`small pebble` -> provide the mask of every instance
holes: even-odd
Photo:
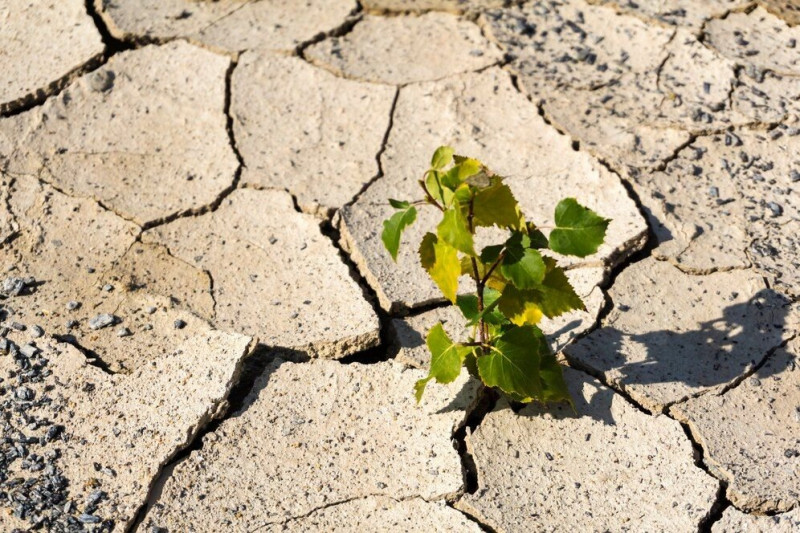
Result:
[[[43,336],[44,334],[44,329],[37,325],[33,325],[31,329],[31,336],[34,338],[39,338]]]
[[[767,205],[771,212],[773,217],[778,217],[782,215],[783,214],[783,210],[782,206],[774,202],[768,202]]]
[[[790,179],[792,182],[796,182],[800,181],[800,171],[793,169],[790,173]]]
[[[175,329],[183,329],[187,324],[186,322],[180,319],[176,319],[173,324]]]
[[[70,301],[66,304],[66,308],[71,311],[77,309],[80,305],[80,303],[76,301]]]
[[[13,277],[9,277],[4,280],[0,289],[1,292],[9,296],[18,296],[24,290],[26,285],[25,280],[19,278]]]
[[[15,395],[19,400],[26,401],[30,401],[34,399],[35,393],[29,388],[24,386],[20,386],[15,391]]]
[[[69,329],[74,329],[78,327],[79,326],[79,322],[78,321],[73,319],[66,322],[66,328]]]
[[[117,330],[117,336],[120,337],[127,337],[132,335],[131,331],[126,327],[122,327]]]
[[[106,292],[110,292],[114,290],[114,286],[110,284],[105,284],[102,288],[103,291]]]
[[[718,198],[719,196],[719,188],[715,186],[711,186],[709,189],[709,195],[714,198]]]
[[[146,308],[146,312],[151,315],[154,314],[157,310],[158,309],[154,306],[150,306]]]
[[[98,330],[107,327],[116,323],[117,319],[115,316],[107,313],[103,313],[94,317],[95,318],[90,319],[89,324],[90,328],[94,330]]]
[[[25,356],[29,358],[36,356],[40,351],[37,347],[31,344],[24,344],[20,349],[20,353]]]
[[[92,91],[97,92],[104,92],[113,88],[115,76],[113,71],[105,69],[100,69],[87,76],[89,86]]]
[[[761,385],[761,383],[760,379],[754,376],[749,379],[749,384],[752,386],[757,387]]]
[[[78,519],[81,523],[88,524],[93,524],[101,522],[101,518],[98,517],[93,515],[85,514],[81,514],[78,518]]]

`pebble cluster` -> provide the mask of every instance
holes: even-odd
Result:
[[[70,497],[70,483],[59,467],[60,452],[58,446],[44,446],[55,442],[66,441],[71,437],[66,426],[54,423],[45,413],[63,409],[58,397],[52,396],[53,386],[47,359],[33,341],[19,345],[10,338],[11,330],[3,325],[0,329],[0,356],[8,359],[0,363],[0,395],[2,434],[0,438],[0,501],[11,510],[13,516],[30,524],[29,529],[56,532],[90,531],[99,533],[112,531],[115,522],[103,518],[98,509],[107,496],[100,481],[84,502],[75,502]],[[35,289],[36,281],[32,278],[18,278],[10,277],[3,281],[0,299],[2,303]],[[17,332],[29,331],[32,338],[42,337],[43,332],[39,326],[27,327],[12,321],[11,328]],[[7,310],[0,307],[0,313]]]

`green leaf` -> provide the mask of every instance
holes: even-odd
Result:
[[[415,396],[418,402],[420,401],[427,383],[430,379],[434,379],[439,383],[445,384],[454,381],[460,374],[462,364],[467,355],[471,352],[472,348],[463,346],[452,341],[444,330],[441,323],[437,323],[427,334],[426,343],[431,354],[431,364],[428,376],[415,384]]]
[[[519,229],[521,221],[521,215],[518,203],[509,187],[501,182],[501,178],[494,178],[491,186],[479,190],[475,196],[473,211],[475,224],[479,226],[489,226],[496,225],[502,228]]]
[[[431,170],[426,173],[425,182],[425,187],[432,198],[441,204],[446,206],[451,203],[453,196],[453,192],[442,184],[440,178],[440,172],[433,170]]]
[[[459,171],[458,167],[454,167],[441,175],[441,183],[446,187],[452,190],[454,190],[460,185],[461,181],[458,176]]]
[[[541,283],[544,279],[546,271],[546,267],[543,259],[541,255],[537,250],[529,248],[525,249],[520,246],[514,246],[506,249],[506,252],[500,267],[501,273],[519,289],[530,289],[535,287]]]
[[[481,262],[487,265],[491,265],[496,261],[504,247],[504,245],[491,245],[486,247],[481,251],[480,258]]]
[[[540,373],[543,389],[543,401],[548,402],[553,402],[568,401],[572,406],[573,402],[563,376],[563,368],[558,362],[555,356],[544,343],[546,353],[541,353]]]
[[[465,356],[464,365],[467,370],[471,376],[477,379],[480,379],[479,371],[477,365],[476,349],[474,349]]]
[[[556,265],[556,261],[552,258],[546,257],[545,260],[547,272],[542,283],[537,289],[540,300],[539,304],[544,314],[550,318],[556,317],[573,310],[586,310],[584,303],[577,294],[566,276],[565,271]]]
[[[502,314],[506,317],[514,324],[520,326],[527,325],[534,325],[538,323],[544,314],[541,304],[541,293],[537,290],[527,290],[519,289],[510,283],[505,286],[502,292],[501,296],[498,300],[498,308]]]
[[[543,249],[549,247],[548,239],[541,231],[537,229],[535,225],[531,223],[527,223],[527,233],[529,241],[528,247],[539,249]]]
[[[500,292],[489,288],[484,288],[484,308],[483,312],[479,311],[478,307],[478,296],[474,294],[458,295],[456,303],[464,316],[468,321],[469,326],[476,324],[482,318],[487,322],[493,324],[501,324],[505,322],[505,317],[493,308],[497,307],[495,303],[500,296]]]
[[[575,292],[563,270],[556,266],[556,261],[548,257],[543,257],[547,271],[542,282],[531,289],[520,289],[512,284],[505,285],[498,303],[498,309],[513,323],[519,325],[529,324],[534,325],[538,323],[543,316],[554,318],[572,310],[586,310],[583,301]]]
[[[497,339],[489,354],[479,357],[477,361],[478,369],[483,382],[489,387],[497,387],[509,394],[516,395],[524,401],[543,398],[542,387],[539,375],[540,363],[540,351],[543,340],[530,325],[522,327],[512,327]]]
[[[437,229],[437,233],[441,240],[449,244],[456,249],[471,256],[477,255],[474,250],[473,237],[468,228],[467,220],[462,211],[459,204],[457,203],[445,211],[443,218]]]
[[[467,326],[473,326],[477,324],[483,319],[486,324],[501,326],[509,324],[509,320],[496,309],[499,302],[499,298],[484,306],[484,310],[477,314],[473,319],[468,322]]]
[[[462,205],[468,205],[471,199],[472,193],[469,186],[466,184],[461,184],[454,192],[454,199]]]
[[[427,377],[419,380],[415,383],[414,388],[414,392],[415,398],[417,403],[420,403],[421,400],[428,381],[430,381],[431,377]]]
[[[426,343],[431,354],[430,376],[436,379],[437,382],[444,384],[454,381],[460,373],[462,362],[467,353],[472,349],[452,341],[444,330],[441,323],[437,323],[428,333],[426,339]]]
[[[461,274],[461,266],[456,249],[446,243],[439,240],[437,236],[431,233],[427,233],[422,240],[419,251],[421,264],[448,300],[455,304],[458,290],[458,279]]]
[[[400,243],[402,232],[416,220],[417,211],[415,207],[407,205],[383,222],[383,231],[381,235],[381,239],[394,261],[396,261]]]
[[[431,168],[437,170],[441,169],[448,165],[453,159],[454,149],[448,146],[440,146],[434,153],[431,162]]]
[[[398,209],[407,209],[411,204],[407,201],[401,201],[393,199],[389,199],[389,202],[392,207]]]
[[[560,254],[584,257],[595,253],[605,237],[606,230],[610,220],[601,217],[591,210],[582,206],[573,198],[567,198],[560,201],[555,210],[555,227],[550,234],[549,245],[550,249]]]
[[[463,181],[481,171],[483,166],[477,159],[466,158],[460,161],[456,160],[458,171],[458,177],[459,181]]]

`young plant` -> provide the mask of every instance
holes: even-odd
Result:
[[[441,211],[442,218],[434,233],[425,233],[419,248],[420,262],[448,301],[458,306],[473,332],[467,342],[454,342],[438,322],[427,334],[426,343],[431,354],[429,375],[415,384],[415,396],[419,402],[428,382],[449,383],[459,376],[462,366],[487,386],[499,389],[515,401],[526,402],[537,400],[544,402],[571,401],[558,363],[537,323],[544,317],[552,318],[573,310],[585,310],[584,305],[550,251],[557,254],[584,257],[596,252],[604,239],[609,220],[601,217],[572,198],[562,199],[555,208],[555,226],[544,228],[526,220],[510,188],[478,160],[455,155],[451,147],[443,146],[435,150],[430,167],[419,182],[425,198],[414,202],[389,200],[397,212],[383,223],[382,241],[395,262],[403,231],[416,221],[416,205],[429,205]],[[507,240],[476,250],[475,237],[477,228],[493,226],[508,231]],[[473,279],[475,294],[459,295],[459,278],[465,275]],[[542,233],[541,229],[550,229],[549,237]]]

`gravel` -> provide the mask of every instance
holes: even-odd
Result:
[[[70,437],[68,429],[38,415],[36,408],[52,404],[59,396],[42,382],[49,374],[48,361],[35,346],[27,344],[18,350],[10,350],[15,362],[0,379],[0,512],[7,513],[28,524],[27,530],[58,532],[81,532],[108,533],[114,529],[114,522],[103,518],[100,510],[107,496],[100,489],[92,492],[81,509],[70,498],[70,482],[65,476],[59,464],[61,457],[57,441],[67,441]],[[10,340],[0,337],[0,346],[14,346]],[[2,385],[6,383],[14,383],[10,391]]]

